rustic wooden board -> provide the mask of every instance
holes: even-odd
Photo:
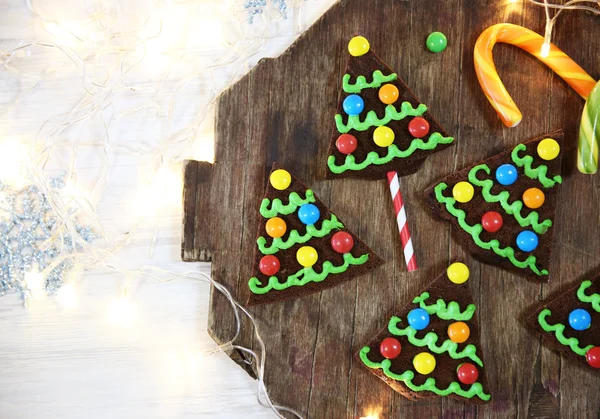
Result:
[[[561,80],[528,54],[511,46],[497,45],[494,59],[504,82],[525,115],[518,128],[505,129],[480,90],[473,67],[473,46],[479,34],[491,24],[508,21],[542,32],[545,23],[543,10],[532,5],[496,0],[481,1],[467,0],[421,1],[375,0],[345,0],[335,5],[281,57],[264,60],[218,99],[214,165],[190,161],[185,165],[183,260],[212,262],[213,277],[227,286],[238,299],[245,302],[253,257],[259,206],[271,162],[278,161],[308,184],[335,213],[388,262],[375,273],[324,292],[297,300],[252,308],[268,351],[266,381],[274,401],[316,418],[350,418],[378,412],[381,417],[565,417],[598,417],[600,413],[600,378],[548,350],[522,324],[522,314],[539,299],[585,275],[598,264],[600,210],[598,204],[600,183],[597,176],[580,176],[575,167],[576,138],[583,101]],[[441,176],[554,128],[564,128],[568,147],[563,168],[564,182],[556,223],[556,243],[549,285],[532,284],[508,272],[471,260],[450,236],[450,225],[433,218],[423,199],[422,191]],[[405,271],[386,181],[324,180],[326,155],[344,66],[347,42],[356,32],[368,37],[374,50],[402,77],[448,131],[458,139],[456,145],[429,158],[418,173],[401,180],[420,269],[411,275]],[[489,405],[475,407],[443,398],[408,402],[362,368],[351,356],[397,311],[456,257],[470,259],[472,289],[478,303],[482,342],[493,399]],[[595,78],[600,77],[600,20],[589,14],[574,12],[560,16],[553,40]],[[208,330],[219,344],[234,334],[234,321],[225,298],[213,292]],[[441,54],[430,54],[424,47],[425,37],[434,30],[444,31],[450,46]],[[239,352],[230,356],[252,375],[252,367]],[[243,328],[240,345],[253,346],[250,327]]]

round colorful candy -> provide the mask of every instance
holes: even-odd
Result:
[[[416,138],[422,138],[428,134],[430,127],[428,122],[425,118],[417,116],[410,121],[408,125],[408,129],[411,135]]]
[[[347,155],[352,153],[356,150],[357,146],[357,141],[356,137],[350,134],[341,134],[336,141],[336,148],[342,153]]]
[[[600,368],[600,346],[595,346],[587,351],[586,355],[586,359],[589,365],[594,368]]]
[[[441,32],[431,32],[427,38],[426,43],[427,47],[431,52],[438,53],[442,51],[446,48],[447,44],[447,39],[445,35]]]
[[[547,161],[552,160],[556,158],[560,152],[560,147],[557,141],[551,138],[547,138],[538,143],[537,152],[540,158]]]
[[[267,221],[265,227],[267,234],[271,237],[275,238],[279,238],[283,236],[287,230],[287,226],[284,220],[278,217],[273,217]]]
[[[473,384],[477,381],[478,377],[478,370],[474,364],[468,363],[464,363],[459,365],[457,369],[457,376],[459,381],[464,384],[469,385]]]
[[[397,101],[399,96],[399,92],[398,88],[394,85],[389,83],[384,85],[379,89],[378,96],[382,103],[387,104],[392,104]]]
[[[331,239],[331,246],[335,252],[343,254],[348,253],[352,250],[354,243],[352,236],[348,233],[343,231],[339,231],[334,234]]]
[[[500,213],[493,211],[489,211],[484,213],[481,220],[481,223],[484,230],[491,233],[495,233],[501,229],[503,224],[503,219]]]
[[[543,205],[545,201],[545,197],[544,192],[537,188],[529,188],[524,192],[522,197],[524,203],[526,207],[533,209],[539,208]]]
[[[270,178],[270,182],[273,187],[278,190],[284,190],[288,188],[291,182],[291,177],[290,173],[285,170],[281,169],[277,169],[271,173]]]
[[[348,48],[350,55],[357,57],[365,54],[369,51],[370,47],[369,43],[367,39],[361,36],[355,36],[349,41]]]
[[[360,96],[355,94],[351,94],[344,99],[343,104],[343,108],[346,113],[351,116],[359,115],[363,111],[364,107],[364,100]]]
[[[436,360],[432,354],[426,352],[422,352],[418,354],[413,358],[413,365],[416,371],[421,374],[424,375],[430,374],[435,368],[436,364]]]
[[[316,250],[311,246],[304,246],[299,248],[296,255],[297,261],[304,267],[311,267],[316,263],[318,258],[318,254]]]
[[[591,324],[591,317],[588,311],[584,309],[576,309],[571,311],[568,318],[570,327],[576,330],[581,331],[585,330],[589,328]]]
[[[469,269],[464,263],[460,262],[453,262],[447,269],[447,275],[451,282],[457,284],[461,284],[467,281],[470,275]]]
[[[392,337],[387,337],[381,342],[380,347],[380,352],[382,356],[388,359],[393,359],[399,356],[401,352],[401,346],[400,342],[396,339]]]
[[[447,331],[449,337],[451,341],[458,343],[463,343],[469,339],[470,333],[470,328],[466,323],[459,321],[460,322],[455,322],[449,325]]]
[[[515,166],[511,164],[503,164],[497,168],[495,175],[496,175],[496,180],[501,184],[505,186],[511,185],[517,180],[518,174],[517,170]]]
[[[423,330],[428,326],[430,321],[430,317],[428,313],[424,309],[420,308],[415,308],[417,309],[413,309],[408,313],[407,318],[409,325],[416,330]]]
[[[264,275],[271,276],[275,275],[279,271],[280,267],[280,261],[276,256],[272,255],[267,255],[262,257],[259,263],[259,269]]]
[[[530,252],[536,249],[538,245],[538,236],[533,232],[528,230],[524,230],[517,235],[516,243],[519,249],[524,252]]]
[[[306,225],[310,225],[314,224],[319,220],[320,216],[320,212],[317,206],[313,204],[309,203],[310,204],[305,204],[300,207],[298,211],[298,216],[301,222]]]
[[[373,133],[373,139],[376,145],[383,147],[387,147],[391,145],[394,141],[395,135],[392,129],[386,126],[380,126],[375,129]]]
[[[473,198],[474,192],[474,188],[470,183],[465,181],[461,181],[454,185],[452,192],[454,199],[460,203],[464,203],[469,202]]]

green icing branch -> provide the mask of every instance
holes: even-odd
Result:
[[[594,293],[589,296],[585,294],[585,290],[592,286],[592,282],[588,280],[582,282],[577,292],[577,296],[579,300],[585,303],[590,303],[595,311],[600,313],[600,294]]]
[[[269,246],[266,245],[267,239],[261,236],[257,240],[257,244],[259,249],[262,254],[267,255],[275,254],[280,250],[286,250],[292,247],[293,245],[305,243],[315,237],[321,238],[329,234],[334,229],[340,229],[345,227],[337,218],[334,214],[331,214],[331,219],[323,221],[321,229],[317,229],[313,224],[306,226],[306,234],[302,235],[296,230],[292,230],[287,240],[282,240],[282,238],[274,238],[272,244]]]
[[[480,236],[483,230],[482,225],[478,223],[472,226],[466,222],[466,215],[464,211],[455,207],[456,199],[444,196],[443,191],[447,189],[448,185],[442,182],[434,188],[435,194],[437,201],[445,205],[447,211],[457,219],[458,223],[463,230],[470,234],[476,245],[485,250],[491,250],[499,256],[507,259],[515,266],[522,269],[529,268],[535,273],[540,276],[549,274],[546,269],[539,270],[536,265],[537,258],[533,255],[529,255],[524,262],[516,259],[513,247],[501,247],[499,241],[495,239],[488,242],[483,241]]]
[[[444,320],[467,321],[471,320],[476,309],[475,304],[469,304],[463,313],[460,310],[460,306],[456,301],[452,301],[446,305],[446,302],[442,299],[438,299],[435,304],[430,305],[426,305],[425,302],[430,296],[429,292],[424,292],[419,296],[414,298],[413,303],[418,303],[422,309],[424,309],[429,315],[435,315]]]
[[[523,144],[519,144],[512,150],[511,156],[514,163],[518,166],[524,168],[525,175],[532,179],[537,179],[544,187],[548,188],[552,187],[556,184],[562,183],[562,178],[560,175],[556,175],[551,179],[547,177],[548,167],[542,164],[534,169],[532,167],[533,157],[527,155],[521,158],[517,155],[521,151],[525,151],[527,147]]]
[[[326,279],[329,274],[338,274],[346,271],[352,265],[361,265],[367,262],[369,258],[369,254],[364,254],[357,258],[350,253],[343,254],[344,263],[339,266],[335,266],[329,261],[325,261],[322,266],[322,270],[319,274],[311,267],[307,267],[288,277],[286,281],[281,284],[276,276],[271,276],[267,284],[263,287],[261,281],[256,277],[250,278],[248,284],[251,291],[256,294],[264,294],[274,290],[280,291],[293,286],[303,286],[310,282],[320,282]]]
[[[302,205],[315,202],[316,200],[313,192],[311,189],[307,189],[305,199],[302,199],[296,192],[292,192],[288,197],[289,203],[284,205],[279,198],[275,198],[272,203],[268,198],[263,199],[260,206],[260,214],[265,218],[271,218],[280,214],[284,215],[288,215],[296,211],[296,209]]]
[[[397,324],[401,322],[400,318],[393,316],[390,321],[388,327],[389,332],[397,336],[406,336],[411,344],[418,347],[422,347],[426,346],[429,350],[437,354],[447,353],[451,358],[456,359],[469,358],[483,368],[483,362],[476,354],[476,346],[472,344],[468,344],[462,351],[457,352],[458,344],[447,338],[440,346],[436,344],[438,340],[438,336],[436,333],[432,332],[427,333],[424,338],[421,339],[416,337],[417,330],[410,326],[410,325],[403,329],[397,327]]]
[[[572,351],[581,356],[585,356],[588,350],[594,347],[594,345],[589,345],[582,349],[579,345],[579,340],[574,337],[568,338],[564,336],[565,325],[559,323],[555,325],[551,325],[546,322],[546,318],[551,314],[551,310],[546,308],[539,313],[538,318],[538,322],[544,331],[549,332],[554,332],[555,336],[559,342],[563,345],[570,347]]]
[[[454,141],[454,137],[443,137],[439,132],[435,132],[429,136],[428,142],[425,142],[421,139],[414,139],[406,150],[402,151],[394,144],[390,145],[385,156],[380,157],[376,151],[369,152],[364,160],[360,163],[356,163],[354,155],[347,155],[343,164],[338,166],[335,162],[336,158],[332,154],[328,158],[328,166],[331,171],[336,174],[342,173],[348,170],[356,171],[360,171],[373,164],[378,165],[386,164],[396,158],[405,158],[410,156],[417,150],[430,150],[434,149],[440,144],[449,144]]]
[[[403,382],[408,388],[415,392],[424,391],[429,391],[441,396],[446,396],[450,394],[455,394],[462,397],[469,398],[477,396],[482,400],[486,401],[490,400],[491,395],[484,392],[483,387],[479,382],[472,384],[469,390],[463,390],[458,382],[453,382],[445,389],[441,389],[436,386],[436,380],[432,377],[427,378],[424,384],[420,385],[413,384],[414,372],[410,370],[405,371],[401,374],[396,374],[390,370],[391,364],[391,360],[385,359],[380,363],[370,361],[367,355],[371,350],[368,346],[362,348],[359,354],[361,361],[368,367],[374,369],[381,369],[386,376],[394,380]]]
[[[357,76],[356,83],[352,84],[349,82],[351,77],[350,74],[345,74],[343,77],[343,88],[344,92],[349,93],[360,93],[363,89],[370,88],[378,88],[383,84],[397,79],[397,74],[393,73],[385,77],[380,70],[375,70],[372,75],[372,82],[368,83],[364,75]]]
[[[401,105],[401,110],[399,113],[392,103],[385,107],[385,115],[380,120],[374,110],[369,111],[365,117],[364,121],[360,122],[360,115],[352,115],[348,116],[348,121],[345,126],[342,120],[342,115],[338,114],[335,115],[335,119],[337,130],[341,133],[346,133],[353,129],[359,131],[365,131],[374,126],[380,126],[387,125],[390,121],[394,120],[396,121],[401,120],[408,116],[422,116],[427,110],[427,106],[423,104],[419,104],[415,110],[410,103],[405,101]]]
[[[539,224],[539,214],[532,210],[526,218],[521,215],[521,210],[524,204],[521,200],[516,200],[511,204],[509,204],[510,193],[505,190],[496,195],[492,194],[491,190],[494,185],[493,181],[489,179],[481,180],[476,176],[479,171],[483,171],[489,175],[491,171],[487,165],[482,164],[472,168],[468,174],[468,178],[471,183],[482,188],[482,195],[485,201],[489,203],[499,203],[502,207],[509,215],[513,215],[515,219],[521,227],[531,226],[534,231],[539,234],[544,234],[552,224],[551,220],[547,219]]]

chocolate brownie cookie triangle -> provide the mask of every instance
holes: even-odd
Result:
[[[248,305],[261,304],[303,296],[329,288],[368,272],[384,262],[373,251],[345,226],[343,222],[325,206],[315,193],[287,171],[280,168],[275,164],[270,174],[265,196],[260,206],[261,220],[259,224],[257,243],[253,273],[248,283],[250,294]]]
[[[365,367],[405,397],[412,400],[420,398],[445,396],[466,401],[475,404],[486,403],[491,397],[484,365],[475,305],[468,283],[469,271],[467,266],[460,262],[455,262],[408,305],[389,320],[387,327],[358,352],[358,357]]]
[[[327,160],[327,178],[346,177],[377,179],[385,178],[387,172],[395,171],[401,176],[411,174],[418,170],[426,157],[449,146],[454,140],[444,130],[428,111],[427,106],[419,101],[398,75],[370,50],[370,45],[365,38],[358,36],[350,41],[348,47],[350,56],[342,83],[342,88]]]
[[[472,166],[449,175],[425,191],[426,198],[437,216],[451,222],[455,235],[474,257],[483,262],[500,266],[537,281],[547,282],[553,246],[554,223],[560,188],[562,181],[561,174],[563,131],[556,131],[533,139]]]
[[[592,369],[600,373],[600,275],[589,280],[585,280],[560,295],[556,298],[542,303],[529,319],[529,323],[542,336],[543,342],[550,347],[563,353],[567,356],[577,360]]]

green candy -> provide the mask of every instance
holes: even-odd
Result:
[[[437,53],[442,52],[446,48],[447,44],[447,38],[443,33],[439,32],[433,32],[427,37],[426,44],[428,49],[432,52]]]
[[[578,157],[577,164],[580,172],[586,174],[593,174],[597,172],[598,168],[598,151],[600,140],[600,82],[598,82],[592,90],[588,98],[584,107],[580,126],[578,150]]]

